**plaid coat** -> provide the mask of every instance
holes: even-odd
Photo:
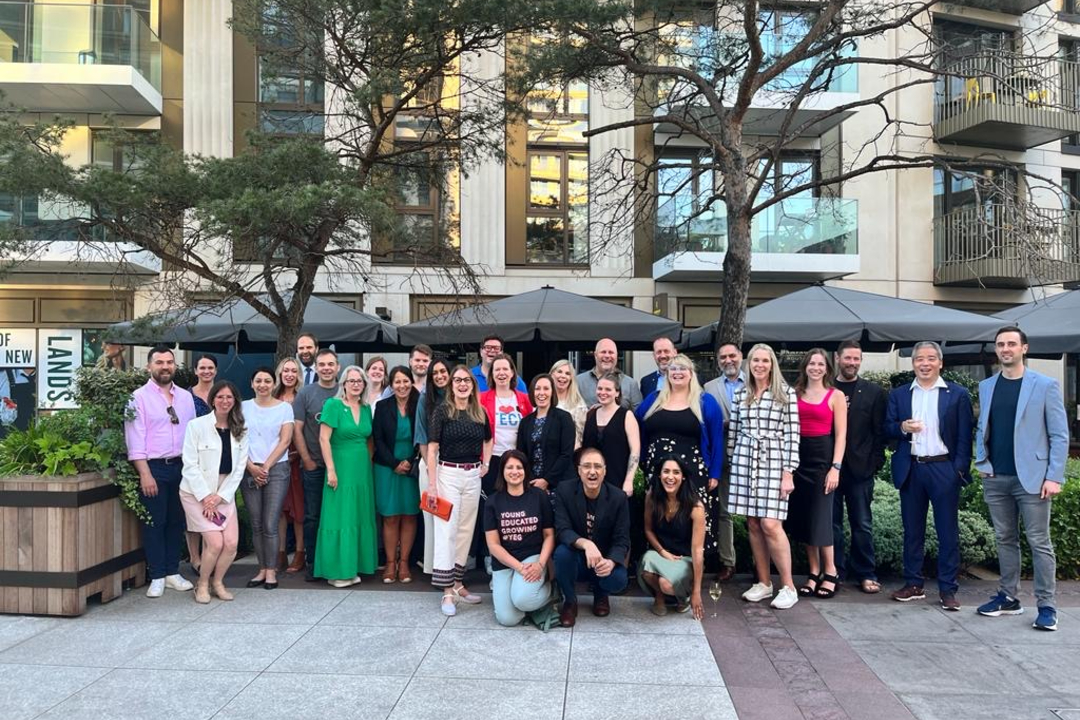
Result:
[[[742,388],[735,393],[728,432],[727,445],[731,474],[729,513],[734,514],[783,520],[787,517],[788,501],[780,495],[782,471],[787,470],[793,471],[799,464],[800,427],[796,393],[786,386],[786,399],[776,400],[767,389],[758,402],[748,406],[745,399],[750,388]]]

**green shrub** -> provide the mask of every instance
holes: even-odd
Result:
[[[1060,494],[1054,499],[1051,516],[1051,535],[1057,559],[1057,569],[1058,577],[1071,580],[1080,578],[1080,459],[1072,458],[1067,462],[1065,483]],[[1025,551],[1026,561],[1030,564],[1030,559],[1026,544],[1021,543]]]

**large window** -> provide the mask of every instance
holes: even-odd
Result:
[[[657,196],[655,245],[660,257],[676,250],[697,250],[722,251],[726,249],[726,219],[721,199],[709,205],[714,192],[714,175],[703,153],[665,155],[660,159],[656,177]]]
[[[401,156],[394,174],[396,186],[395,206],[401,222],[400,229],[377,248],[376,262],[395,263],[399,264],[430,263],[435,251],[441,244],[440,240],[446,233],[455,238],[457,233],[448,233],[442,206],[444,194],[439,177],[447,172],[440,168],[432,151],[417,150]],[[401,145],[401,149],[408,150],[408,145]]]
[[[1080,107],[1080,42],[1070,39],[1060,39],[1059,44],[1059,56],[1062,61],[1060,78],[1062,95],[1061,99],[1064,106]],[[1062,147],[1072,154],[1080,154],[1080,135],[1074,134],[1062,139]]]
[[[315,45],[311,39],[305,41],[296,37],[296,25],[271,3],[267,7],[263,17],[265,37],[260,47],[258,89],[259,94],[258,125],[262,132],[278,135],[312,135],[322,137],[324,128],[324,86],[321,78],[311,72],[317,65],[308,54]],[[305,55],[297,61],[296,55]]]
[[[952,169],[934,168],[934,217],[942,217],[961,208],[982,207],[988,213],[994,212],[996,208],[1015,200],[1017,196],[1017,177],[1015,171],[999,168],[971,166]]]

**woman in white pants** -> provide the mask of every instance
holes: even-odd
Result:
[[[444,402],[450,383],[450,366],[444,358],[437,358],[430,363],[425,387],[420,389],[421,393],[417,406],[414,441],[420,448],[420,464],[418,476],[419,488],[422,493],[428,486],[427,458],[428,454],[428,427],[436,409]],[[422,511],[423,529],[423,549],[422,572],[430,575],[433,571],[434,543],[433,515]]]
[[[466,562],[477,518],[481,481],[490,460],[493,444],[492,430],[485,413],[479,402],[474,377],[467,366],[459,365],[452,370],[450,389],[444,402],[436,409],[428,429],[428,447],[427,462],[429,503],[437,497],[447,499],[454,505],[448,521],[434,519],[434,548],[432,584],[443,589],[441,609],[445,616],[456,615],[456,600],[471,604],[480,604],[481,598],[468,590],[463,583]]]

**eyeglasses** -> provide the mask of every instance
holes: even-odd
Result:
[[[351,378],[344,381],[348,384],[363,384],[364,380],[361,378]]]
[[[684,365],[674,364],[670,364],[668,367],[668,372],[688,372],[692,369],[689,367]]]
[[[498,345],[492,345],[491,344],[482,346],[483,351],[497,352],[501,352],[502,347]]]
[[[587,464],[581,464],[577,467],[588,472],[589,471],[599,471],[604,470],[606,466],[603,464],[598,464],[591,463]]]
[[[178,425],[180,422],[179,418],[173,406],[169,405],[167,408],[167,412],[169,416],[171,424]]]
[[[469,378],[463,377],[455,377],[452,381],[456,384],[470,384],[474,381],[470,376]]]

